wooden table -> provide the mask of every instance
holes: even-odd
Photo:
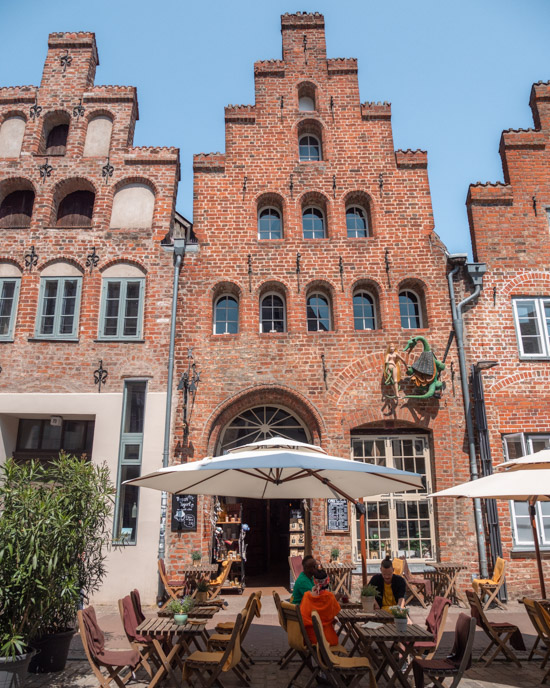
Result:
[[[383,674],[387,678],[388,687],[393,686],[397,680],[405,688],[411,688],[406,676],[401,670],[402,666],[414,652],[414,644],[417,642],[434,641],[433,635],[422,626],[415,624],[408,624],[406,630],[402,631],[397,630],[395,623],[385,623],[380,628],[374,629],[363,628],[360,624],[355,624],[355,629],[360,639],[362,648],[365,654],[371,662],[376,671],[377,682]],[[373,652],[373,645],[379,650],[380,656]],[[387,676],[389,668],[392,672],[391,676]]]
[[[393,623],[393,616],[387,611],[378,609],[368,613],[361,608],[348,608],[342,608],[337,617],[341,624],[340,634],[343,631],[345,634],[341,642],[343,646],[350,638],[352,642],[352,646],[350,650],[352,656],[361,644],[361,639],[355,631],[355,625],[369,621],[374,621],[384,623]]]
[[[467,569],[465,565],[447,562],[439,562],[428,564],[436,571],[424,571],[422,575],[433,582],[433,596],[441,596],[449,600],[454,604],[468,608],[469,606],[463,595],[457,590],[457,579],[460,572]]]
[[[189,565],[182,568],[178,566],[177,573],[178,578],[181,575],[185,582],[186,587],[191,591],[193,591],[192,595],[196,594],[196,585],[199,580],[204,578],[208,579],[218,571],[218,564],[201,564],[199,565]]]
[[[182,684],[182,676],[178,677],[175,672],[176,665],[183,671],[183,664],[182,655],[189,653],[192,642],[199,650],[203,650],[198,640],[205,633],[206,619],[199,619],[200,623],[187,623],[183,625],[174,624],[173,618],[161,617],[147,619],[138,626],[137,633],[150,638],[160,665],[156,673],[149,683],[149,688],[154,688],[165,676],[169,677],[174,688],[179,688]]]
[[[332,562],[325,565],[324,568],[331,578],[331,589],[334,594],[341,592],[345,594],[349,597],[351,594],[351,572],[356,569],[354,564],[340,563]]]
[[[189,618],[200,618],[206,620],[213,618],[213,616],[222,609],[218,606],[209,606],[195,605],[189,613]],[[158,617],[167,618],[172,618],[174,613],[167,610],[159,610],[157,613]]]

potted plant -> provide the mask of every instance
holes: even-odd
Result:
[[[201,562],[202,555],[201,551],[197,550],[195,550],[191,552],[191,556],[193,565],[196,566],[200,565],[200,560]]]
[[[76,612],[82,599],[99,588],[105,574],[104,553],[110,542],[110,519],[114,492],[106,466],[93,465],[87,460],[61,454],[59,458],[47,464],[34,461],[18,465],[10,458],[2,468],[0,492],[0,656],[12,656],[33,645],[40,651],[32,660],[29,670],[36,672],[58,671],[64,668],[75,625]]]
[[[208,592],[210,588],[210,583],[206,578],[202,578],[197,582],[196,591],[197,589],[196,596],[196,602],[206,602],[208,596]]]
[[[188,614],[194,606],[194,601],[190,596],[185,596],[184,598],[177,600],[172,600],[168,606],[169,611],[174,614],[174,622],[178,625],[183,625],[187,624]]]
[[[331,560],[338,563],[340,551],[339,548],[335,547],[333,547],[330,552]]]
[[[368,585],[362,587],[360,592],[362,606],[364,611],[370,612],[374,611],[374,606],[375,598],[378,593],[378,589],[373,585],[368,584]]]
[[[388,609],[394,618],[396,628],[399,632],[403,632],[406,630],[407,626],[408,613],[409,611],[407,607],[393,606]]]

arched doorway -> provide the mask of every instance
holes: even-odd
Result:
[[[309,531],[308,515],[301,500],[265,500],[241,498],[227,500],[242,503],[242,521],[250,527],[247,539],[246,581],[248,586],[279,585],[286,585],[289,581],[288,557],[291,553],[303,556],[308,545]],[[252,406],[235,415],[220,432],[217,449],[218,455],[240,446],[271,437],[279,436],[307,443],[311,442],[311,435],[305,422],[294,412],[279,404],[265,404]]]

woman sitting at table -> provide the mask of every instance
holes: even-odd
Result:
[[[317,569],[313,575],[314,586],[312,590],[305,593],[300,604],[300,610],[303,620],[305,628],[312,643],[316,644],[317,641],[315,635],[311,615],[313,611],[317,611],[321,619],[324,633],[328,643],[332,646],[338,645],[338,638],[333,626],[335,619],[341,608],[334,594],[328,589],[330,582],[328,575],[323,569]]]
[[[381,562],[380,573],[373,575],[369,583],[376,587],[378,591],[375,600],[375,607],[380,608],[387,611],[390,607],[398,605],[402,607],[405,605],[406,585],[405,579],[401,576],[395,574],[391,558],[388,556]]]

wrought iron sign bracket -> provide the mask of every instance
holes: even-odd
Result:
[[[25,254],[24,257],[25,267],[31,272],[33,267],[37,265],[38,259],[38,255],[36,254],[34,245],[31,245],[30,251]]]
[[[96,247],[93,245],[91,253],[87,255],[86,260],[85,266],[89,268],[91,275],[93,268],[97,267],[99,260],[99,256],[96,252]]]
[[[100,360],[98,368],[93,372],[94,378],[94,384],[98,386],[98,393],[100,393],[102,385],[105,385],[107,381],[108,373],[107,369],[104,369],[102,360]]]

